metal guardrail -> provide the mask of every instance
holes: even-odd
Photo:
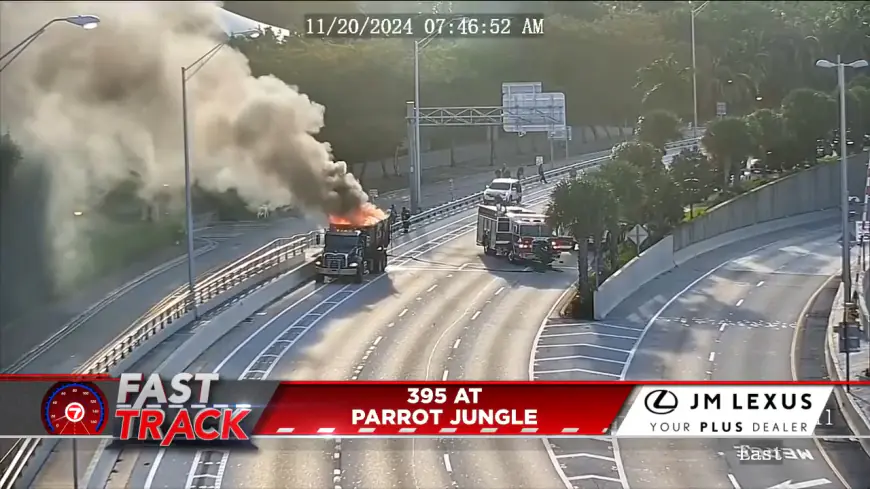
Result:
[[[323,231],[313,231],[306,234],[277,239],[233,262],[209,274],[197,283],[194,298],[186,286],[179,288],[140,318],[73,373],[106,373],[130,355],[132,351],[154,336],[159,334],[173,322],[182,318],[193,310],[193,304],[203,305],[243,283],[295,257],[321,245]],[[0,460],[0,467],[7,467],[0,477],[0,489],[11,489],[42,441],[38,438],[18,439],[12,448]],[[477,205],[482,201],[483,191],[419,212],[410,219],[412,224],[443,218]],[[562,166],[545,172],[545,177],[557,177],[571,172],[599,165],[610,158],[610,154]],[[667,149],[686,147],[695,143],[695,139],[690,138],[668,144]],[[540,178],[535,175],[520,180],[524,186],[535,187]],[[402,227],[398,222],[391,227],[394,232]]]

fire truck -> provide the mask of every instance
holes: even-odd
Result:
[[[489,256],[505,256],[513,263],[528,261],[540,261],[549,264],[563,253],[573,251],[575,242],[572,237],[557,236],[546,222],[546,216],[522,207],[512,206],[498,206],[480,205],[478,209],[477,234],[477,244],[484,248],[484,253]]]
[[[324,250],[315,260],[316,275],[315,279],[316,283],[323,283],[327,277],[334,278],[348,277],[356,283],[361,283],[365,274],[379,274],[385,272],[387,264],[387,253],[391,238],[391,231],[388,217],[366,226],[331,223],[324,237]]]

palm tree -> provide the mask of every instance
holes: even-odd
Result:
[[[672,54],[666,58],[657,60],[639,70],[635,89],[639,90],[642,95],[642,102],[645,109],[661,109],[674,110],[681,116],[686,116],[689,109],[685,95],[691,90],[691,69],[678,63]]]
[[[645,199],[643,181],[643,174],[639,168],[625,160],[614,160],[604,164],[598,169],[596,176],[606,182],[616,202],[616,216],[610,230],[611,238],[609,243],[610,263],[610,270],[615,271],[619,266],[619,252],[616,237],[622,237],[624,231],[637,224],[642,224]]]
[[[590,177],[585,174],[578,178],[565,180],[558,183],[552,193],[546,212],[548,222],[552,227],[565,230],[577,241],[578,277],[579,281],[578,285],[581,301],[586,301],[591,297],[589,285],[588,240],[592,236],[597,251],[600,247],[601,239],[615,213],[616,206],[615,198],[601,178]]]
[[[702,144],[717,166],[723,179],[722,187],[723,191],[727,190],[732,182],[732,178],[739,174],[743,168],[743,164],[753,152],[753,138],[745,119],[733,117],[724,117],[713,121],[707,125],[706,131],[701,140]]]

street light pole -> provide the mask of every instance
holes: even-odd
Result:
[[[693,100],[693,137],[698,139],[698,108],[697,85],[697,67],[696,56],[695,19],[696,15],[709,4],[709,0],[705,2],[697,8],[693,8],[693,2],[690,1],[691,13],[690,11],[691,23],[691,46],[692,68]]]
[[[66,22],[88,30],[96,28],[100,22],[100,18],[94,15],[79,15],[75,16],[55,18],[49,21],[36,31],[31,34],[10,49],[0,57],[0,63],[10,56],[13,56],[0,67],[0,73],[13,62],[31,44],[47,30],[52,25],[58,22]]]
[[[841,170],[841,221],[843,238],[842,255],[844,298],[846,303],[851,302],[851,294],[852,286],[851,282],[850,255],[851,240],[848,227],[849,203],[848,180],[848,168],[846,132],[847,127],[844,66],[841,60],[841,55],[837,55],[837,70],[840,105],[840,148]]]
[[[228,39],[218,44],[188,66],[181,68],[182,112],[185,194],[185,209],[187,252],[188,284],[189,288],[190,305],[195,319],[199,319],[196,295],[196,276],[194,264],[194,238],[192,196],[192,185],[188,114],[187,83],[204,66],[234,37],[244,35],[254,38],[259,36],[260,30],[250,30],[231,34]]]
[[[845,67],[860,68],[868,66],[867,60],[858,60],[851,63],[843,63],[839,54],[835,63],[825,60],[818,60],[815,65],[822,68],[837,68],[837,73],[840,104],[840,130],[841,190],[842,264],[843,304],[844,313],[842,333],[846,356],[846,380],[849,380],[850,360],[850,339],[848,327],[848,321],[849,305],[852,301],[852,289],[850,263],[850,251],[851,243],[848,218],[849,214],[848,166],[846,134],[847,130],[845,83]]]
[[[413,156],[409,155],[409,174],[411,179],[410,186],[410,208],[412,215],[419,212],[421,197],[421,176],[422,170],[421,151],[420,128],[420,82],[419,59],[420,53],[423,41],[414,40],[414,119],[413,123],[414,127]]]
[[[413,138],[409,138],[409,171],[410,209],[412,213],[416,213],[420,210],[421,200],[422,163],[420,129],[420,59],[420,52],[436,37],[437,33],[433,33],[422,39],[414,41],[414,90],[413,131]],[[462,16],[447,18],[448,22],[463,18]]]
[[[192,203],[192,187],[190,167],[190,151],[188,121],[187,86],[188,77],[187,75],[188,67],[181,67],[182,89],[182,111],[183,133],[184,171],[186,228],[187,254],[187,261],[190,303],[195,319],[199,319],[196,296],[196,278],[194,266],[194,237]]]

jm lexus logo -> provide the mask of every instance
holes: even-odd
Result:
[[[661,415],[672,413],[677,408],[678,402],[677,397],[673,392],[668,390],[659,389],[651,392],[645,397],[645,406],[648,411],[654,414]]]

